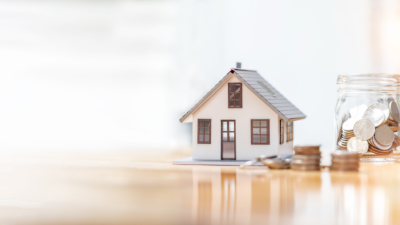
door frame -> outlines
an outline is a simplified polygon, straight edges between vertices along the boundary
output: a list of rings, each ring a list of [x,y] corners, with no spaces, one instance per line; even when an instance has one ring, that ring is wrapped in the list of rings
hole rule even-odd
[[[236,160],[236,138],[237,140],[236,131],[236,120],[221,120],[221,132],[220,130],[221,136],[221,160]],[[229,139],[229,122],[232,121],[234,122],[234,158],[232,159],[224,159],[223,156],[223,122],[228,122],[227,126],[228,130],[228,141]]]

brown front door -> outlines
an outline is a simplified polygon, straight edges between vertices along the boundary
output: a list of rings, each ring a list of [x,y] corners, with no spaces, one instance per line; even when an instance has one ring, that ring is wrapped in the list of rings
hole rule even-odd
[[[221,158],[222,160],[226,160],[230,159],[231,160],[235,160],[236,158],[236,135],[235,120],[221,120]]]

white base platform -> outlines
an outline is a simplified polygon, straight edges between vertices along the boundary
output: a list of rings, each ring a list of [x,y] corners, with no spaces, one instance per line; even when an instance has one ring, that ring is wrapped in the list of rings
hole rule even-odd
[[[173,161],[172,164],[175,165],[205,165],[224,166],[238,166],[249,160],[193,160],[193,158],[191,157]],[[260,163],[257,163],[256,166],[258,165],[262,166],[264,164]]]

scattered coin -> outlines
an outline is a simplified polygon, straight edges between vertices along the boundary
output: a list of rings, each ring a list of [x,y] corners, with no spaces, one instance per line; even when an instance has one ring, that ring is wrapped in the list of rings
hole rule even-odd
[[[359,139],[363,141],[365,141],[369,139],[374,135],[375,131],[375,126],[370,120],[366,119],[361,119],[357,121],[354,126],[354,135]]]

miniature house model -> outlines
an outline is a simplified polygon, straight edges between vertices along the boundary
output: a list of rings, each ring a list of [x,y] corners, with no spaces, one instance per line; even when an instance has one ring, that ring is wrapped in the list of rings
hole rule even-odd
[[[306,116],[282,95],[254,70],[233,69],[225,76],[195,105],[180,119],[180,123],[193,123],[193,160],[249,160],[261,155],[268,155],[292,153],[293,149],[293,122],[299,120],[304,119]]]

